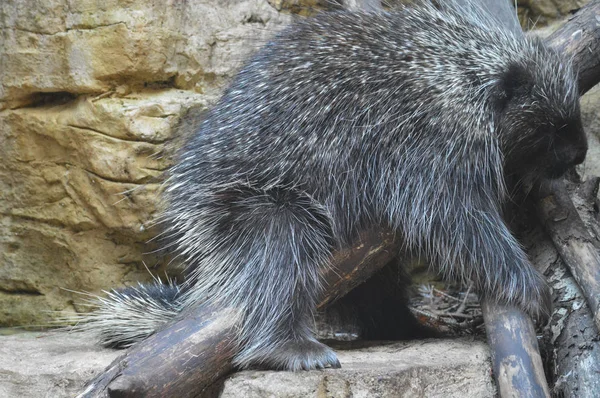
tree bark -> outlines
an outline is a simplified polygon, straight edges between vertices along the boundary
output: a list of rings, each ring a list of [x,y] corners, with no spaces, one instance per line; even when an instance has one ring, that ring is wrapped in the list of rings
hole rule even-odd
[[[539,217],[561,256],[580,288],[593,314],[596,327],[600,330],[600,254],[597,247],[598,241],[591,236],[577,211],[565,186],[565,181],[544,181],[536,191]]]
[[[555,305],[555,309],[549,325],[544,331],[544,335],[540,343],[542,350],[545,354],[548,377],[553,382],[552,397],[569,397],[590,398],[597,397],[600,390],[600,343],[591,312],[575,280],[568,270],[550,238],[540,227],[538,235],[530,240],[535,242],[535,246],[529,253],[534,262],[545,263],[548,268],[546,274],[553,291],[553,301]]]
[[[517,308],[499,305],[491,301],[483,301],[482,307],[489,344],[491,348],[491,353],[494,376],[500,397],[515,397],[542,398],[551,397],[544,372],[542,360],[539,351],[535,330],[531,320]]]
[[[567,56],[572,58],[578,74],[578,82],[581,96],[588,91],[599,82],[600,68],[600,31],[598,27],[600,15],[600,3],[594,0],[584,7],[571,17],[568,22],[547,38],[547,41],[550,45],[563,53]]]
[[[585,181],[544,181],[532,191],[537,204],[538,217],[551,239],[561,259],[553,270],[550,281],[555,293],[555,301],[559,305],[545,334],[550,358],[548,369],[554,380],[553,396],[597,397],[600,387],[600,342],[598,338],[600,327],[600,260],[598,234],[600,227],[597,208],[598,177]],[[580,93],[584,94],[600,81],[600,30],[598,21],[600,17],[600,1],[593,1],[572,17],[567,23],[548,38],[552,46],[572,57],[577,71]]]

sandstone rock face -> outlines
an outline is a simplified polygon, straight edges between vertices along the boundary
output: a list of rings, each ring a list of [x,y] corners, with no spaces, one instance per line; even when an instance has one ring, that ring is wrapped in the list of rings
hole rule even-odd
[[[158,190],[169,161],[164,154],[180,117],[189,107],[203,108],[212,103],[246,57],[271,35],[290,21],[289,15],[279,13],[264,0],[222,0],[166,1],[138,0],[98,2],[63,0],[7,0],[0,3],[0,181],[0,325],[45,325],[61,310],[73,311],[84,298],[68,290],[96,292],[150,277],[141,261],[151,267],[160,266],[160,258],[142,254],[155,248],[146,242],[156,233],[149,227],[158,209]]]
[[[7,108],[35,99],[33,94],[64,92],[74,94],[105,93],[122,86],[134,88],[157,82],[202,93],[213,93],[219,90],[236,69],[242,59],[290,18],[281,15],[264,0],[200,0],[188,1],[130,0],[124,2],[113,0],[98,3],[84,0],[50,0],[42,2],[31,0],[6,0],[0,7],[0,24],[5,49],[0,62],[0,104]]]
[[[406,343],[397,343],[367,348],[337,352],[343,365],[342,369],[304,372],[282,372],[246,371],[234,374],[227,378],[220,396],[224,398],[256,398],[279,397],[296,398],[315,397],[322,398],[365,397],[409,397],[480,398],[495,397],[495,389],[490,376],[491,366],[487,346],[479,341],[464,340],[442,340]],[[56,398],[73,397],[79,392],[86,381],[104,369],[121,351],[97,348],[80,335],[25,333],[11,336],[0,336],[0,397],[38,398],[44,396]],[[205,398],[217,396],[212,392]]]
[[[63,103],[2,111],[0,115],[2,122],[0,180],[0,240],[2,247],[0,251],[0,322],[6,325],[23,325],[44,323],[52,314],[48,311],[61,310],[73,302],[72,293],[61,289],[97,291],[145,277],[142,265],[142,253],[149,251],[152,246],[144,243],[154,235],[149,227],[158,202],[157,192],[162,171],[167,167],[166,157],[156,157],[163,149],[181,112],[191,104],[203,102],[194,92],[171,89],[132,94],[125,98],[96,98],[81,96]],[[157,261],[149,255],[144,258],[149,265],[155,265]],[[82,297],[75,297],[74,301],[82,301]]]
[[[543,26],[563,17],[567,16],[589,2],[589,0],[517,0],[519,18],[523,26],[530,28],[536,26]]]

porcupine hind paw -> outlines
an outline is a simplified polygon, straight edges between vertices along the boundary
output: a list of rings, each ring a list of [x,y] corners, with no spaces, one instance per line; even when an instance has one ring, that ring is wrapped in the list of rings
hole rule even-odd
[[[333,350],[327,346],[315,340],[295,340],[284,343],[276,349],[264,360],[263,365],[269,368],[294,371],[330,368],[341,368],[341,364]]]

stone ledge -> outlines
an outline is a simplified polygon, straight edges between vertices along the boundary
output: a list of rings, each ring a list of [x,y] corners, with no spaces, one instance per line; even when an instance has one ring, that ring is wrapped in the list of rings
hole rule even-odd
[[[491,377],[491,367],[488,348],[485,343],[469,339],[433,340],[390,343],[352,350],[338,350],[343,369],[303,372],[244,371],[234,374],[225,381],[221,394],[221,398],[312,397],[327,398],[350,397],[411,397],[478,398],[495,397],[495,390]],[[0,396],[29,398],[46,396],[58,398],[74,396],[86,381],[103,370],[120,352],[95,346],[83,335],[56,333],[29,333],[0,336]]]

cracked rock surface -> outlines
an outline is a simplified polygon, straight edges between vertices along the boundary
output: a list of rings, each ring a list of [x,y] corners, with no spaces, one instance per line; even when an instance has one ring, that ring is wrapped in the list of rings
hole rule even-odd
[[[295,372],[247,371],[235,373],[225,380],[220,397],[225,398],[259,398],[274,397],[299,398],[310,397],[337,398],[398,397],[491,398],[496,396],[491,376],[491,366],[487,346],[482,342],[465,339],[450,340],[435,340],[395,343],[337,352],[342,365],[342,369],[328,369],[323,371]],[[89,340],[80,335],[22,333],[9,336],[0,336],[0,396],[28,398],[49,397],[58,398],[75,396],[87,380],[103,370],[120,352],[93,346]],[[218,394],[213,391],[204,396],[214,397]]]
[[[173,141],[180,117],[190,108],[203,109],[215,101],[224,85],[236,72],[245,58],[270,36],[290,21],[291,15],[282,14],[264,0],[204,1],[169,2],[154,0],[91,2],[80,0],[7,0],[0,2],[0,184],[0,325],[49,325],[60,311],[82,311],[85,297],[70,291],[83,291],[99,294],[104,290],[150,278],[143,264],[151,268],[160,267],[165,261],[152,253],[154,245],[146,243],[157,233],[151,226],[159,207],[158,191],[169,163],[169,143]]]

